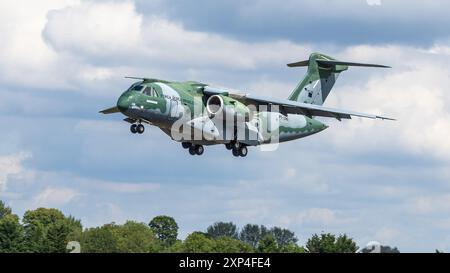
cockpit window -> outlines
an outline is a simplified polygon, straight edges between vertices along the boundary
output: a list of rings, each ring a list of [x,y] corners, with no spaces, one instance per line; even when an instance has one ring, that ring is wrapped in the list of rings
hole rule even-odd
[[[129,90],[133,91],[137,91],[139,92],[146,86],[141,85],[137,85],[133,87]]]
[[[152,87],[147,87],[143,90],[143,94],[150,96],[154,96]]]
[[[153,87],[149,86],[147,86],[142,92],[143,94],[154,97],[158,97],[158,93],[157,92]]]

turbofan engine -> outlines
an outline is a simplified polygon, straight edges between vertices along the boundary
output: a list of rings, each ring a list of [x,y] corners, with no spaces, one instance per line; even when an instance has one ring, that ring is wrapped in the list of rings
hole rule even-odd
[[[206,110],[210,116],[215,117],[221,115],[224,117],[226,116],[230,117],[234,117],[235,115],[244,117],[247,122],[249,118],[249,109],[242,103],[227,96],[221,95],[213,95],[208,98],[206,105]]]

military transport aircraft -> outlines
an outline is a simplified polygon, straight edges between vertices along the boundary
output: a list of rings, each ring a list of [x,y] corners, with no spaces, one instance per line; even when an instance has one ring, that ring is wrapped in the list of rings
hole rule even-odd
[[[295,88],[287,99],[276,99],[253,95],[224,88],[219,88],[195,81],[177,82],[146,78],[126,77],[140,80],[135,83],[119,97],[116,106],[99,112],[104,114],[121,113],[126,116],[125,121],[131,124],[130,130],[134,134],[142,134],[144,130],[143,123],[157,126],[174,140],[180,142],[183,148],[188,149],[191,155],[201,155],[204,151],[203,145],[223,144],[235,156],[245,157],[248,152],[247,147],[271,143],[278,143],[305,137],[319,132],[329,127],[314,117],[326,117],[340,119],[349,119],[353,116],[373,119],[394,120],[390,118],[380,116],[330,108],[322,106],[341,72],[347,70],[349,66],[376,67],[390,68],[389,66],[339,61],[320,53],[312,53],[308,60],[288,64],[289,67],[308,67],[306,75]]]

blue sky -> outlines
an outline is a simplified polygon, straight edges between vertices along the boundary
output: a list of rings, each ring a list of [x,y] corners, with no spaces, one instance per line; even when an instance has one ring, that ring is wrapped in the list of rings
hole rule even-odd
[[[181,227],[180,238],[195,230],[203,230],[215,221],[232,221],[240,225],[251,223],[282,226],[294,230],[302,243],[315,232],[349,233],[361,246],[372,240],[399,247],[400,251],[429,251],[450,249],[450,140],[450,95],[447,89],[450,83],[450,60],[449,19],[444,12],[450,8],[448,1],[332,1],[265,1],[127,1],[44,0],[37,3],[20,0],[0,2],[0,126],[0,197],[20,215],[26,210],[42,206],[55,207],[82,220],[86,227],[130,219],[147,222],[156,215],[165,214],[175,217]],[[327,106],[398,117],[397,123],[356,119],[340,122],[326,119],[330,128],[314,136],[281,145],[276,152],[263,152],[253,148],[246,159],[233,158],[223,147],[208,147],[202,157],[192,157],[157,128],[148,128],[143,136],[132,135],[120,116],[100,116],[98,110],[114,105],[118,95],[131,84],[126,75],[147,76],[176,80],[194,80],[246,90],[253,93],[283,98],[288,95],[306,70],[287,68],[284,64],[306,58],[312,51],[320,51],[344,60],[386,64],[394,67],[389,70],[353,68],[343,74],[326,102]]]

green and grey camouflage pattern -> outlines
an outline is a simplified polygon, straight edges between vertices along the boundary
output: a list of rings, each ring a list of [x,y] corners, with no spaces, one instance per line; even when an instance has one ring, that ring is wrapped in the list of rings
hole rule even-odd
[[[188,149],[191,155],[201,155],[204,151],[204,145],[224,144],[229,151],[235,156],[245,157],[248,152],[247,146],[257,146],[265,144],[276,144],[305,137],[324,130],[329,127],[314,117],[329,117],[339,119],[349,119],[354,116],[376,119],[392,119],[380,116],[329,108],[322,106],[328,96],[340,73],[347,70],[349,66],[388,67],[380,65],[344,62],[338,61],[333,58],[320,53],[312,53],[308,60],[289,64],[289,67],[307,66],[308,70],[305,76],[294,89],[287,99],[276,99],[246,94],[224,88],[215,88],[206,84],[194,81],[176,82],[156,79],[129,77],[140,80],[135,83],[119,97],[116,106],[99,112],[104,114],[121,113],[126,116],[125,120],[131,124],[130,129],[132,133],[142,134],[145,130],[143,123],[157,126],[174,140],[182,143],[183,148]]]

